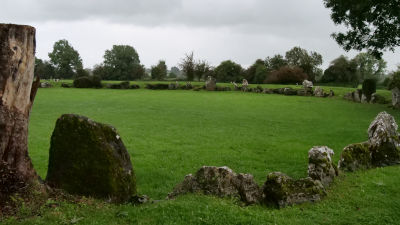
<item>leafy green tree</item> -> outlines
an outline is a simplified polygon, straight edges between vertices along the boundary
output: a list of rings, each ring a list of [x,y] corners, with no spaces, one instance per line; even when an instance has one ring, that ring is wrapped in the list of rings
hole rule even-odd
[[[310,53],[306,50],[299,47],[294,47],[286,53],[285,57],[287,62],[289,66],[296,66],[302,68],[304,72],[308,75],[308,77],[311,81],[315,82],[316,78],[317,78],[322,75],[322,70],[318,67],[322,64],[323,60],[322,59],[322,55],[316,52],[310,52]]]
[[[255,74],[254,83],[260,84],[262,83],[267,79],[270,72],[265,65],[261,65],[261,64],[257,66]]]
[[[56,42],[53,47],[53,51],[49,54],[50,62],[54,65],[56,74],[56,78],[65,78],[67,79],[75,77],[78,70],[83,68],[82,61],[78,52],[71,46],[67,40],[63,39]]]
[[[248,68],[247,69],[244,74],[246,80],[251,83],[260,83],[256,81],[256,76],[257,68],[261,66],[265,67],[265,61],[262,60],[262,59],[258,59]],[[265,80],[266,76],[263,80],[261,81]]]
[[[45,60],[42,60],[38,58],[35,58],[35,76],[39,76],[42,79],[49,79],[53,77],[55,77],[55,69],[51,63]]]
[[[240,82],[243,77],[243,71],[242,66],[230,60],[226,60],[228,61],[222,61],[220,65],[216,67],[214,71],[217,81],[222,82],[232,82],[230,81]]]
[[[387,78],[386,80],[387,86],[388,89],[391,90],[395,88],[396,87],[400,89],[400,65],[399,65],[396,71],[391,72]]]
[[[378,59],[374,56],[372,54],[366,53],[359,53],[353,60],[357,67],[358,80],[360,84],[361,83],[366,79],[374,79],[377,81],[383,80],[384,76],[386,72],[386,65],[387,65],[386,61],[382,59]]]
[[[339,25],[343,25],[348,28],[346,32],[335,33],[332,35],[339,45],[348,51],[352,49],[358,50],[362,50],[366,49],[376,57],[381,58],[383,50],[390,50],[394,51],[394,48],[400,45],[400,4],[399,0],[370,0],[366,1],[358,0],[324,0],[325,6],[332,10],[331,17],[334,23]]]
[[[77,70],[76,77],[82,77],[89,76],[90,74],[90,72],[86,69],[81,69],[81,68]]]
[[[171,72],[168,73],[168,78],[177,78],[177,75],[175,73]]]
[[[350,60],[346,57],[342,55],[341,56],[337,58],[331,62],[329,67],[325,70],[324,74],[320,81],[320,82],[327,83],[339,83],[343,84],[346,83],[351,84],[354,86],[358,86],[359,80],[357,74],[357,65],[354,60]]]
[[[186,76],[187,80],[189,81],[193,81],[195,75],[194,73],[195,69],[195,65],[194,54],[195,53],[191,52],[186,54],[185,55],[184,57],[179,64],[179,66]]]
[[[161,60],[160,60],[158,64],[156,66],[152,66],[151,69],[151,76],[153,80],[164,80],[166,78],[167,74],[167,67],[165,61]]]
[[[94,66],[92,71],[93,75],[93,76],[97,76],[101,78],[102,78],[106,77],[106,71],[103,64],[97,64],[95,65]]]
[[[278,70],[283,67],[288,66],[288,62],[282,55],[278,54],[271,57],[267,57],[265,61],[265,64],[269,72],[270,71]]]
[[[196,63],[194,69],[194,74],[198,81],[199,81],[210,75],[211,75],[212,68],[210,66],[206,61],[200,61]]]
[[[127,45],[113,45],[112,50],[106,50],[104,56],[104,60],[103,64],[105,72],[102,78],[106,80],[134,80],[139,79],[143,76],[143,72],[140,64],[139,56],[135,49],[131,46]]]
[[[181,72],[178,67],[174,66],[172,68],[171,66],[170,73],[172,73],[176,75],[177,78],[180,74],[181,76]]]

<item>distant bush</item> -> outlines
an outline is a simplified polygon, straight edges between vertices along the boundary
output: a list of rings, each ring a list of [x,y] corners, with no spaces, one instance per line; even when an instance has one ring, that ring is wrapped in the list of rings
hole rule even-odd
[[[73,86],[77,88],[101,88],[102,86],[101,82],[101,78],[97,76],[82,76],[84,77],[79,77],[74,80],[73,82]]]
[[[372,79],[365,79],[363,82],[362,86],[362,90],[363,94],[367,97],[367,100],[370,101],[371,97],[372,94],[376,92],[376,80]]]
[[[297,67],[290,67],[286,66],[271,72],[267,79],[266,78],[265,83],[278,84],[294,84],[303,82],[303,80],[308,79],[307,73],[306,75],[301,68]]]

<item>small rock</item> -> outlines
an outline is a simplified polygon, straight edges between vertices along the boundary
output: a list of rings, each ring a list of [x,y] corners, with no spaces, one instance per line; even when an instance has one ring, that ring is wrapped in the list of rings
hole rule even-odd
[[[330,90],[329,95],[329,97],[334,97],[335,95],[333,90]]]
[[[41,82],[40,85],[41,88],[50,88],[53,86],[48,82]]]
[[[260,188],[254,180],[252,175],[246,174],[237,174],[227,167],[218,167],[204,166],[196,172],[195,176],[190,174],[186,176],[183,182],[179,184],[174,188],[173,192],[168,195],[168,198],[171,199],[181,194],[198,192],[209,195],[213,195],[221,197],[240,197],[241,200],[247,204],[251,204],[259,202],[261,195]]]
[[[259,202],[262,196],[262,194],[258,185],[254,180],[253,176],[249,174],[245,174],[239,173],[236,177],[235,185],[239,193],[241,200],[248,204],[254,204]]]
[[[345,94],[343,98],[350,101],[353,101],[353,92],[348,92],[350,93]]]
[[[310,177],[302,179],[296,180],[291,178],[285,174],[278,172],[274,172],[267,175],[267,180],[262,188],[263,192],[264,203],[268,205],[273,205],[281,208],[292,205],[296,204],[300,204],[306,202],[313,202],[318,201],[326,194],[323,186],[320,181],[311,179]]]
[[[358,89],[357,90],[353,92],[353,101],[357,102],[361,102],[362,94],[362,90]]]
[[[65,88],[69,88],[72,86],[70,84],[66,83],[61,83],[61,87]]]
[[[309,90],[304,89],[300,89],[298,90],[297,91],[297,95],[300,96],[311,96],[312,94],[313,93]]]
[[[362,94],[361,97],[361,103],[365,103],[363,104],[368,103],[368,100],[366,95],[364,94]]]
[[[286,95],[297,95],[297,90],[295,90],[289,87],[287,87],[283,89],[283,94]]]
[[[315,86],[314,95],[314,96],[319,97],[325,97],[324,92],[324,91],[321,87],[317,86],[316,88]]]
[[[392,91],[392,106],[397,109],[400,109],[400,89],[396,87],[396,89],[395,87]]]
[[[313,82],[312,81],[304,80],[302,84],[304,89],[308,90],[313,88]]]
[[[333,150],[325,146],[314,146],[308,153],[309,164],[308,165],[308,176],[314,180],[318,180],[326,187],[330,185],[330,184],[338,174],[338,171],[332,160],[334,154]]]
[[[269,88],[264,88],[262,93],[267,94],[272,94],[273,92],[273,90]]]
[[[179,84],[176,80],[176,83],[171,83],[168,85],[168,89],[171,90],[175,90],[179,88]]]

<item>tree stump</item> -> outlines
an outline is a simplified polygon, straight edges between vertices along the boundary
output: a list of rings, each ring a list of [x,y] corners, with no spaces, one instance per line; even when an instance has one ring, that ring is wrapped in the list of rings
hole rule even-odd
[[[28,182],[38,178],[28,154],[28,129],[29,117],[31,109],[40,81],[38,77],[33,83],[34,75],[35,51],[36,44],[35,37],[35,28],[30,26],[9,24],[0,24],[0,167],[7,167],[6,171],[11,171],[21,181]]]

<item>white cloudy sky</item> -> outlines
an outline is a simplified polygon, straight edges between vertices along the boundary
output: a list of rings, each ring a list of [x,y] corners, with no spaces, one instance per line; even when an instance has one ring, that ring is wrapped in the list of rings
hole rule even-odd
[[[103,61],[104,50],[111,48],[115,44],[123,44],[132,45],[138,52],[142,63],[149,67],[161,59],[165,59],[169,67],[176,65],[186,52],[194,51],[196,59],[204,59],[213,65],[218,65],[221,61],[230,59],[245,66],[252,64],[257,58],[263,58],[277,54],[283,54],[293,46],[300,46],[308,50],[316,51],[322,54],[324,58],[324,63],[323,67],[327,67],[330,61],[342,54],[352,57],[356,52],[345,53],[329,35],[339,29],[330,21],[330,11],[323,7],[323,0],[181,0],[24,0],[1,0],[0,11],[0,23],[13,23],[33,25],[37,30],[37,57],[48,60],[47,54],[52,50],[53,43],[61,39],[67,39],[80,54],[85,67],[90,67]],[[384,59],[388,61],[388,69],[393,70],[400,61],[400,48],[396,48],[396,53],[388,52],[384,54]]]

